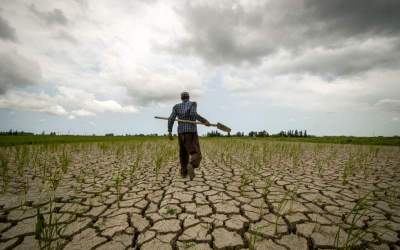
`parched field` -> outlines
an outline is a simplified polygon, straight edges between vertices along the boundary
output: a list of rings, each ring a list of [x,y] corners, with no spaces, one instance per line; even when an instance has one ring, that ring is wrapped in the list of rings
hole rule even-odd
[[[400,249],[400,146],[377,146],[345,145],[239,139],[201,140],[203,160],[194,180],[182,179],[179,174],[177,141],[153,140],[10,146],[0,148],[0,249],[223,249]]]

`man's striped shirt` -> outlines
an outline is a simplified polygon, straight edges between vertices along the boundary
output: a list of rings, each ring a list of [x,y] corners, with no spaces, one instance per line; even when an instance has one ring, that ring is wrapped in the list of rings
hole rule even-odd
[[[173,125],[176,118],[177,117],[179,118],[178,119],[195,121],[198,120],[204,123],[208,121],[197,113],[197,103],[195,102],[188,101],[184,101],[181,103],[177,104],[173,107],[172,112],[169,118],[168,123],[168,132],[172,132]],[[195,124],[188,123],[178,122],[178,133],[182,133],[197,132],[197,125]]]

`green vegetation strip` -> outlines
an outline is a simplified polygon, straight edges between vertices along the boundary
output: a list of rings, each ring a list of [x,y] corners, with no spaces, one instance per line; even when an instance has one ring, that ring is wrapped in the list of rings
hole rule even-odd
[[[157,137],[158,136],[75,136],[71,135],[61,136],[39,135],[29,135],[9,136],[5,135],[0,137],[0,146],[8,146],[32,144],[43,144],[66,143],[98,142],[113,142],[158,140],[165,140],[166,138],[161,136]],[[400,146],[400,137],[357,137],[335,136],[330,136],[318,137],[314,136],[306,137],[273,137],[275,136],[267,137],[233,137],[214,137],[210,138],[206,137],[202,137],[202,140],[234,140],[238,139],[245,140],[270,141],[295,142],[325,143],[342,144],[369,145],[377,145]]]
[[[73,143],[94,142],[115,142],[122,141],[120,142],[131,141],[142,141],[162,139],[164,137],[148,136],[74,136],[70,135],[62,136],[38,135],[30,135],[26,136],[23,135],[19,136],[0,136],[0,146],[12,146],[16,145],[37,144]]]
[[[220,138],[229,139],[229,138],[254,140],[263,141],[271,141],[294,142],[299,142],[322,143],[345,144],[364,145],[379,145],[396,146],[400,146],[400,137],[397,136],[393,137],[361,137],[339,136],[327,136],[319,137],[315,136],[303,137],[278,137],[272,136],[270,137],[217,137],[207,138],[207,140],[214,140]]]

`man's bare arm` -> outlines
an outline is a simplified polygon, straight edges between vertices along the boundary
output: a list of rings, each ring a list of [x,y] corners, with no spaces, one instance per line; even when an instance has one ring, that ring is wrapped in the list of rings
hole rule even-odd
[[[172,135],[172,131],[175,120],[177,115],[175,107],[173,107],[172,112],[168,120],[168,129],[169,139],[173,139]]]

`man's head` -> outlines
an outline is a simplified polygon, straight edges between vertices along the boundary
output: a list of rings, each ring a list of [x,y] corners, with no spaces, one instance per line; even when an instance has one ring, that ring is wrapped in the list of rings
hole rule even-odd
[[[182,101],[189,100],[189,93],[185,91],[186,92],[182,92],[181,95],[181,99]]]

